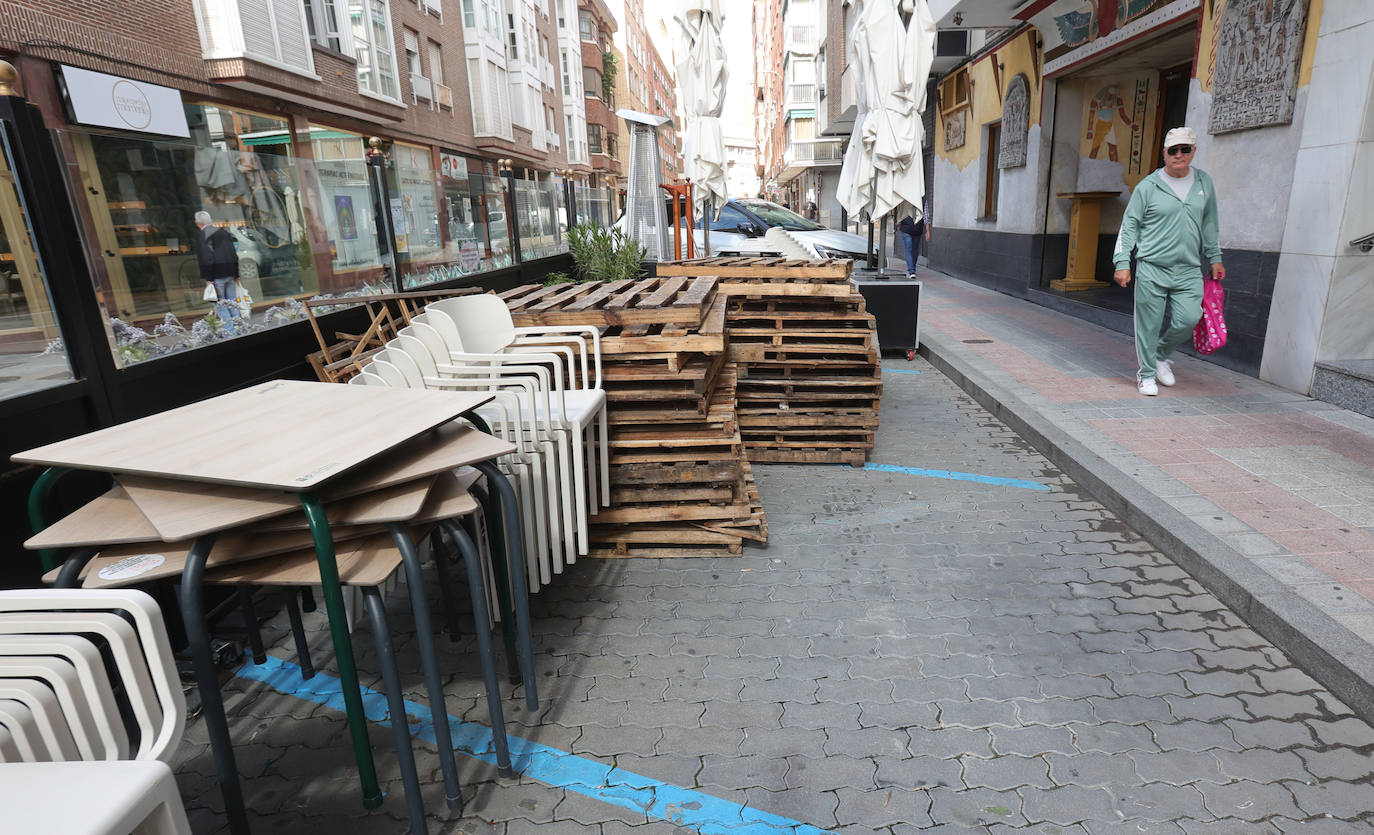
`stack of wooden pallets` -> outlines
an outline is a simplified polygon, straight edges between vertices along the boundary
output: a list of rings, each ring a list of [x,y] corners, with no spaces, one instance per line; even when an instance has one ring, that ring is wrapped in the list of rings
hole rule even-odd
[[[712,258],[659,264],[658,275],[694,279],[707,276],[719,277],[719,293],[727,297],[726,327],[730,357],[738,372],[737,396],[739,428],[751,462],[863,464],[874,443],[882,386],[874,320],[857,289],[850,283],[851,261],[802,261],[773,258]]]
[[[725,330],[726,300],[713,276],[548,286],[526,285],[502,293],[517,326],[541,324],[577,324],[601,327],[602,377],[608,400],[612,505],[593,517],[591,531],[593,557],[739,555],[743,540],[766,540],[766,522],[751,470],[745,457],[736,414],[736,373],[728,358]]]

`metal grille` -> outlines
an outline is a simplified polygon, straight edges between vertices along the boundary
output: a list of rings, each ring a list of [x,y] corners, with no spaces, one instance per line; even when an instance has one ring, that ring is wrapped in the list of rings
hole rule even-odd
[[[661,189],[661,162],[656,128],[647,125],[631,124],[626,216],[628,236],[646,247],[646,259],[657,261],[669,260],[668,224],[665,205]]]

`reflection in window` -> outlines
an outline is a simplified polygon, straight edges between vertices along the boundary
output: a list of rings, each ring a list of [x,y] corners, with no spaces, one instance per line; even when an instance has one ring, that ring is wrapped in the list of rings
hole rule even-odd
[[[0,155],[0,398],[6,398],[73,381],[71,368],[63,351],[44,277],[33,244],[32,231],[8,161],[8,147]]]
[[[116,355],[121,364],[136,362],[264,327],[273,301],[315,293],[319,288],[286,121],[281,119],[209,105],[187,104],[185,109],[190,135],[187,140],[73,130],[70,135],[98,244],[97,295],[116,324]],[[198,259],[207,239],[194,223],[196,213],[208,212],[212,225],[229,233],[240,282],[251,298],[228,308],[203,299],[205,284]]]

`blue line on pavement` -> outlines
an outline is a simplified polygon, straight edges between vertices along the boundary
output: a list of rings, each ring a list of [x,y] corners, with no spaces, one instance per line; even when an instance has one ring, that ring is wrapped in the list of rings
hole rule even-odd
[[[513,767],[525,777],[709,835],[826,835],[826,831],[800,822],[649,778],[508,734]],[[302,678],[298,665],[268,655],[264,665],[243,664],[235,672],[238,677],[261,682],[280,692],[343,712],[344,704],[339,680],[317,672],[309,681]],[[492,730],[484,725],[448,718],[456,751],[494,765],[495,761]],[[418,722],[409,724],[411,736],[436,744],[430,707],[406,700],[406,712]],[[386,698],[382,693],[361,687],[366,717],[385,726],[389,725]]]
[[[892,368],[883,366],[881,370],[884,373],[918,374],[923,373],[918,370],[911,370]]]
[[[1027,480],[990,476],[952,471],[897,466],[884,464],[866,463],[862,469],[873,471],[900,473],[928,477],[1014,487],[1034,490],[1049,491],[1050,487],[1038,482]]]

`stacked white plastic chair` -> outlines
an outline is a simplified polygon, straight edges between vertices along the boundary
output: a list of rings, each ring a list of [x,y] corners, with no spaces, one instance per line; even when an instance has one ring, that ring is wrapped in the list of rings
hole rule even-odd
[[[0,591],[0,808],[4,808],[5,828],[18,832],[106,833],[110,835],[191,833],[169,762],[181,738],[185,720],[185,704],[161,612],[151,597],[136,590],[40,590]],[[117,707],[116,692],[122,692],[130,707],[128,728]],[[112,662],[108,667],[93,636],[100,641]]]
[[[571,480],[577,554],[588,553],[588,517],[598,509],[598,484],[600,506],[610,505],[609,454],[605,391],[601,387],[600,332],[591,326],[515,327],[505,303],[493,294],[449,298],[428,305],[425,314],[415,319],[436,329],[448,347],[449,363],[475,379],[485,379],[493,386],[499,386],[511,366],[525,367],[533,363],[549,366],[547,397],[525,402],[524,407],[535,419],[548,426],[570,448],[572,460],[564,478]]]

